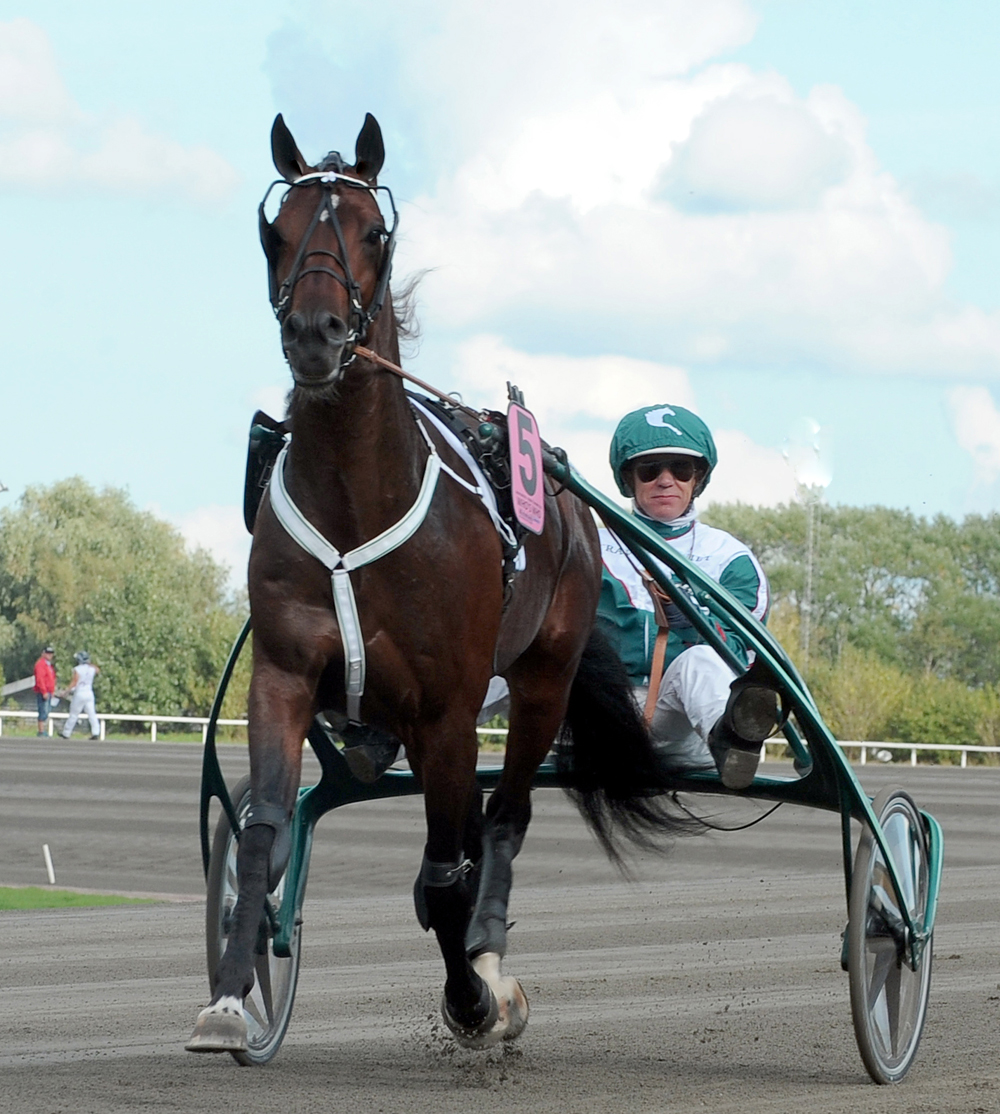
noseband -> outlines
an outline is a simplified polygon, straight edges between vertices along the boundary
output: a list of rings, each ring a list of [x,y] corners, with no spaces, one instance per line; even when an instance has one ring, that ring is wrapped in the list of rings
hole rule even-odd
[[[366,342],[368,331],[384,303],[391,274],[398,217],[391,190],[383,186],[371,186],[358,179],[333,170],[320,170],[302,176],[291,183],[285,197],[295,188],[317,184],[322,188],[320,200],[298,248],[287,277],[279,285],[269,245],[273,228],[265,214],[265,205],[274,187],[288,184],[282,179],[272,182],[258,208],[261,241],[269,266],[269,293],[271,305],[280,324],[287,316],[294,287],[305,275],[326,274],[342,285],[347,292],[350,306],[349,330],[342,367],[353,360],[356,346]],[[385,194],[392,212],[392,226],[383,236],[383,251],[373,297],[367,309],[362,304],[361,288],[352,273],[342,227],[337,214],[339,195],[335,192],[338,185],[365,190],[377,201],[380,192]],[[318,225],[324,219],[328,220],[335,234],[340,254],[324,249],[310,249],[309,244]],[[328,256],[340,271],[324,265],[303,266],[310,256]]]

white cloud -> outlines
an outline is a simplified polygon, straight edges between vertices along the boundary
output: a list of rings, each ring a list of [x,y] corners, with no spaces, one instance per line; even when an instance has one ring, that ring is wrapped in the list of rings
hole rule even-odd
[[[975,464],[976,482],[990,485],[1000,476],[1000,414],[988,389],[984,387],[970,387],[965,386],[952,389],[947,396],[954,430],[959,446],[971,455]]]
[[[84,185],[116,192],[137,193],[173,193],[198,203],[222,201],[232,194],[239,181],[235,168],[205,145],[187,147],[170,138],[148,131],[135,116],[125,115],[101,121],[91,118],[75,103],[63,83],[50,42],[42,28],[23,18],[0,24],[0,186],[64,189]]]
[[[230,583],[235,586],[244,585],[246,581],[246,570],[252,540],[245,527],[241,508],[233,505],[212,505],[201,507],[177,519],[176,524],[189,546],[206,548],[215,560],[228,567],[230,574]]]
[[[742,0],[631,0],[611,7],[593,0],[514,0],[504,5],[425,0],[420,5],[386,7],[357,29],[329,20],[287,27],[272,40],[269,64],[286,103],[316,131],[334,110],[324,89],[354,88],[367,75],[369,38],[382,43],[386,76],[388,175],[422,182],[403,211],[399,269],[430,269],[422,291],[427,327],[460,333],[503,332],[520,344],[545,321],[549,338],[575,334],[573,348],[606,351],[626,336],[629,352],[668,362],[957,375],[1000,375],[1000,313],[955,304],[944,289],[952,263],[949,233],[926,217],[903,187],[877,164],[860,110],[835,86],[817,86],[802,98],[781,74],[717,60],[751,38],[757,17]]]
[[[738,502],[759,506],[775,506],[793,501],[796,497],[797,485],[792,470],[781,452],[755,443],[745,434],[737,430],[717,430],[712,432],[717,445],[719,462],[700,502],[704,504]]]
[[[736,95],[712,103],[693,122],[688,140],[677,146],[669,165],[666,195],[678,208],[705,212],[792,208],[816,205],[826,188],[842,183],[850,168],[850,151],[842,136],[828,131],[809,106],[769,96],[753,98]]]
[[[759,74],[740,64],[710,65],[689,75],[649,64],[644,43],[634,66],[610,66],[582,79],[558,38],[548,43],[551,72],[568,77],[551,99],[514,97],[515,107],[490,101],[494,87],[484,79],[469,96],[483,114],[477,130],[455,129],[464,146],[450,155],[456,166],[405,211],[401,264],[431,270],[422,289],[428,322],[459,330],[496,330],[496,322],[548,319],[554,335],[574,330],[588,342],[627,332],[631,350],[692,363],[782,364],[955,375],[1000,373],[1000,313],[954,305],[943,289],[952,263],[948,232],[925,217],[891,176],[881,171],[866,139],[863,115],[836,87],[817,87],[803,100],[778,73]],[[485,39],[475,57],[486,71],[503,59],[502,42]],[[466,110],[465,98],[454,98],[439,126],[456,122]],[[431,97],[446,75],[439,74],[413,93]],[[697,23],[697,4],[679,5],[689,18]],[[571,20],[570,41],[585,18]]]
[[[62,82],[52,47],[43,29],[26,18],[18,18],[6,23],[0,23],[0,118],[14,119],[30,124],[63,125],[78,122],[82,115]]]
[[[663,401],[693,407],[693,394],[686,371],[680,368],[617,356],[577,357],[533,354],[511,348],[493,335],[479,335],[460,345],[453,377],[457,389],[474,405],[507,411],[506,384],[509,380],[524,391],[526,407],[534,413],[543,439],[566,450],[574,466],[587,480],[607,493],[615,491],[608,463],[608,449],[615,426],[624,413],[647,401]]]
[[[685,74],[717,55],[736,48],[751,39],[757,18],[743,0],[621,0],[612,6],[599,0],[510,0],[502,5],[439,0],[415,7],[409,19],[394,11],[389,33],[401,46],[396,62],[404,88],[432,106],[428,127],[468,150],[496,141],[500,148],[518,136],[544,104],[547,115],[580,110],[599,91],[627,105],[650,83]],[[610,150],[601,148],[599,127],[589,138],[593,160],[616,156],[625,161],[641,151],[624,143]],[[343,28],[338,24],[336,31],[342,42]]]
[[[477,405],[506,411],[506,382],[511,381],[524,391],[526,405],[536,416],[543,439],[566,450],[574,466],[591,483],[620,502],[608,462],[610,440],[619,419],[632,408],[662,401],[698,409],[688,373],[683,368],[616,356],[579,357],[531,354],[513,349],[494,336],[480,335],[460,346],[454,379],[467,400]],[[705,503],[739,501],[756,505],[775,505],[795,498],[796,480],[780,451],[760,446],[737,430],[715,431],[720,461],[705,495]]]

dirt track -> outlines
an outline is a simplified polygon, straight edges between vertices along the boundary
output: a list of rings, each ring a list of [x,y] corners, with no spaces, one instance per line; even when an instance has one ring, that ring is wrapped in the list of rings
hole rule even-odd
[[[24,1112],[160,1110],[199,1111],[472,1111],[496,1108],[534,1112],[727,1110],[781,1112],[1000,1112],[1000,975],[996,943],[1000,915],[1000,770],[866,768],[868,788],[899,780],[943,823],[948,842],[929,1019],[916,1066],[901,1086],[881,1089],[869,1084],[852,1037],[847,979],[838,966],[845,911],[837,818],[788,806],[747,832],[681,841],[666,859],[638,859],[635,883],[623,883],[602,858],[570,806],[553,790],[536,794],[535,821],[517,868],[509,969],[520,976],[532,1001],[531,1023],[515,1049],[479,1054],[458,1051],[436,1020],[442,973],[435,945],[416,925],[409,895],[423,840],[419,798],[352,806],[320,823],[311,871],[298,999],[285,1046],[268,1068],[242,1070],[226,1057],[192,1057],[180,1048],[206,995],[196,811],[200,752],[183,745],[64,743],[0,740],[0,836],[5,855],[0,884],[44,884],[41,843],[51,844],[59,885],[166,893],[186,898],[143,907],[3,914],[0,1110]],[[711,801],[729,824],[752,816],[756,805]],[[227,773],[236,776],[244,758],[235,747],[226,754]]]

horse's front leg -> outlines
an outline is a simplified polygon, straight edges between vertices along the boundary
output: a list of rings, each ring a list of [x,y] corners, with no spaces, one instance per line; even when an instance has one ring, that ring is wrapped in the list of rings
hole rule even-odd
[[[466,952],[465,939],[474,897],[472,883],[481,843],[481,794],[474,779],[478,748],[473,721],[460,729],[439,724],[417,734],[417,744],[411,756],[424,790],[428,837],[421,866],[413,891],[418,920],[425,930],[434,929],[445,965],[446,979],[441,1011],[446,1022],[463,1046],[479,1048],[495,1042],[488,1038],[497,1020],[497,1002],[487,982],[477,973]]]
[[[503,775],[486,808],[477,898],[465,939],[467,953],[476,971],[489,983],[498,1002],[498,1017],[493,1039],[515,1040],[527,1025],[529,1008],[527,998],[517,978],[501,973],[501,962],[506,954],[508,906],[513,877],[512,862],[521,849],[531,817],[530,790],[538,767],[552,742],[564,715],[568,688],[565,672],[550,675],[542,669],[519,670],[530,678],[530,683],[512,683],[510,724]]]
[[[265,941],[271,936],[264,904],[266,895],[276,887],[287,865],[290,849],[290,823],[300,778],[302,741],[312,720],[313,697],[307,682],[255,662],[248,709],[251,775],[251,803],[237,853],[238,895],[226,948],[217,968],[211,1002],[199,1015],[186,1049],[195,1052],[232,1052],[247,1051],[247,1027],[243,1011],[244,1000],[254,986],[255,959],[262,933]]]

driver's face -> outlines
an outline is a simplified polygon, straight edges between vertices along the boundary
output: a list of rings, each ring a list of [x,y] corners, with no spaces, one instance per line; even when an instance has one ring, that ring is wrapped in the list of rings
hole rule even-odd
[[[633,471],[632,480],[636,505],[642,513],[653,519],[664,522],[669,522],[683,515],[691,503],[698,478],[696,474],[686,481],[680,481],[673,474],[668,465],[664,464],[657,477],[648,482],[643,482]]]

